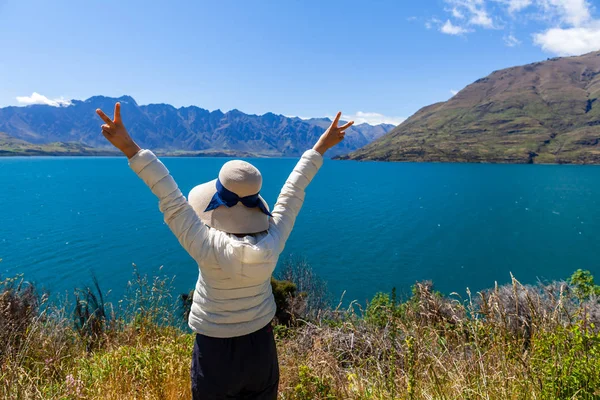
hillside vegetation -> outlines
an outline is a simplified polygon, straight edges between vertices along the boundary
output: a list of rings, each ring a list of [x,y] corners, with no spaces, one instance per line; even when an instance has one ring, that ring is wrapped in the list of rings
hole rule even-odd
[[[359,160],[412,161],[525,163],[600,163],[600,56],[600,52],[593,52],[582,56],[550,59],[546,61],[497,71],[469,85],[449,100],[425,107],[383,137],[343,158]]]
[[[26,141],[14,138],[4,133],[0,132],[0,156],[67,156],[74,155],[89,156],[118,155],[117,151],[113,151],[106,149],[98,149],[87,146],[80,143],[65,143],[59,142],[44,144],[33,144]]]
[[[314,277],[303,267],[287,277],[299,278],[297,282],[273,281],[280,325],[275,328],[281,369],[280,398],[298,400],[325,399],[597,399],[600,395],[600,291],[589,272],[578,270],[569,281],[524,286],[514,278],[511,284],[476,293],[446,296],[435,291],[430,282],[415,283],[410,297],[401,299],[392,294],[378,293],[365,308],[355,303],[346,308],[318,306],[323,286],[314,284]],[[50,304],[45,296],[19,277],[5,280],[0,289],[0,398],[15,399],[190,399],[189,369],[194,337],[183,325],[182,310],[175,308],[168,279],[164,277],[150,278],[140,275],[136,269],[123,299],[115,303],[106,303],[98,282],[75,292],[75,297],[59,306]],[[184,306],[190,299],[183,295]]]

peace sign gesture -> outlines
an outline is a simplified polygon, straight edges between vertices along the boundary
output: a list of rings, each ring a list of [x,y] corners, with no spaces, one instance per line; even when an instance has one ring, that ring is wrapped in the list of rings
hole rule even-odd
[[[128,133],[121,119],[120,104],[118,101],[115,105],[114,115],[114,119],[111,120],[101,109],[97,109],[96,112],[105,123],[102,127],[102,133],[108,141],[121,151],[129,158],[133,157],[140,149],[140,148],[133,140]]]
[[[338,127],[338,124],[342,114],[341,112],[338,112],[334,120],[330,126],[320,138],[313,148],[315,150],[322,154],[322,155],[329,149],[340,143],[345,137],[345,130],[352,126],[355,121],[351,121],[342,126]]]

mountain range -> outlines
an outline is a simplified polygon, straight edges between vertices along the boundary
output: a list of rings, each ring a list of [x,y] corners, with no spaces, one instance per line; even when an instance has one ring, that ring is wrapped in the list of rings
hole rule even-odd
[[[140,105],[130,96],[115,98],[95,96],[85,100],[72,100],[68,106],[31,105],[23,107],[10,107],[0,108],[0,132],[4,132],[4,142],[20,140],[21,149],[27,142],[39,150],[52,143],[78,145],[86,149],[108,150],[110,146],[100,132],[101,121],[95,114],[96,108],[101,108],[111,115],[116,101],[121,102],[123,119],[129,131],[140,146],[168,154],[193,155],[286,156],[297,156],[312,146],[332,121],[327,118],[302,119],[269,113],[262,115],[250,115],[235,109],[225,113],[219,110],[210,111],[194,106],[177,108],[168,104],[158,104]],[[395,126],[387,124],[372,126],[365,123],[354,126],[348,130],[344,141],[330,152],[332,156],[344,154],[357,149],[384,135]]]
[[[383,137],[342,158],[359,160],[469,162],[552,163],[600,163],[600,51],[579,56],[549,59],[545,61],[496,71],[466,87],[447,101],[430,105],[423,108]]]

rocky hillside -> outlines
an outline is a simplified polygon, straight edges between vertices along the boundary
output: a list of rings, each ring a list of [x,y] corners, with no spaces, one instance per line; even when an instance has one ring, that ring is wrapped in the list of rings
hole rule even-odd
[[[594,52],[582,56],[550,59],[546,61],[497,71],[469,85],[448,101],[431,105],[423,108],[388,134],[344,158],[360,160],[524,163],[600,163],[600,52]]]
[[[120,100],[125,124],[141,146],[165,152],[183,151],[198,154],[246,154],[264,156],[297,156],[314,143],[331,121],[324,119],[303,120],[270,113],[262,115],[248,115],[236,109],[225,113],[218,110],[212,112],[195,106],[176,108],[167,104],[138,105],[134,99],[128,96],[117,98],[96,96],[83,101],[73,100],[70,106],[56,107],[44,105],[0,108],[0,130],[15,138],[35,144],[45,144],[55,142],[77,143],[94,148],[106,148],[108,144],[100,133],[101,120],[95,115],[95,108],[101,108],[112,114],[115,102]],[[344,154],[362,147],[392,129],[392,125],[371,126],[367,124],[362,124],[348,130],[345,142],[330,155]]]

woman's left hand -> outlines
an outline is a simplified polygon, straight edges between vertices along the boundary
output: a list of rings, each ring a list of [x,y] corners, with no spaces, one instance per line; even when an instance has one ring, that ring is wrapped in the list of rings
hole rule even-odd
[[[102,133],[109,142],[125,154],[128,158],[132,158],[141,149],[133,140],[128,133],[121,119],[120,106],[120,102],[115,103],[114,118],[112,121],[101,109],[97,109],[96,112],[105,123],[102,127]]]
[[[344,138],[346,129],[350,128],[354,123],[354,121],[350,121],[342,126],[338,126],[339,121],[343,113],[338,112],[334,120],[328,129],[322,135],[314,146],[313,149],[320,153],[322,156],[329,149],[335,146],[341,142]]]

